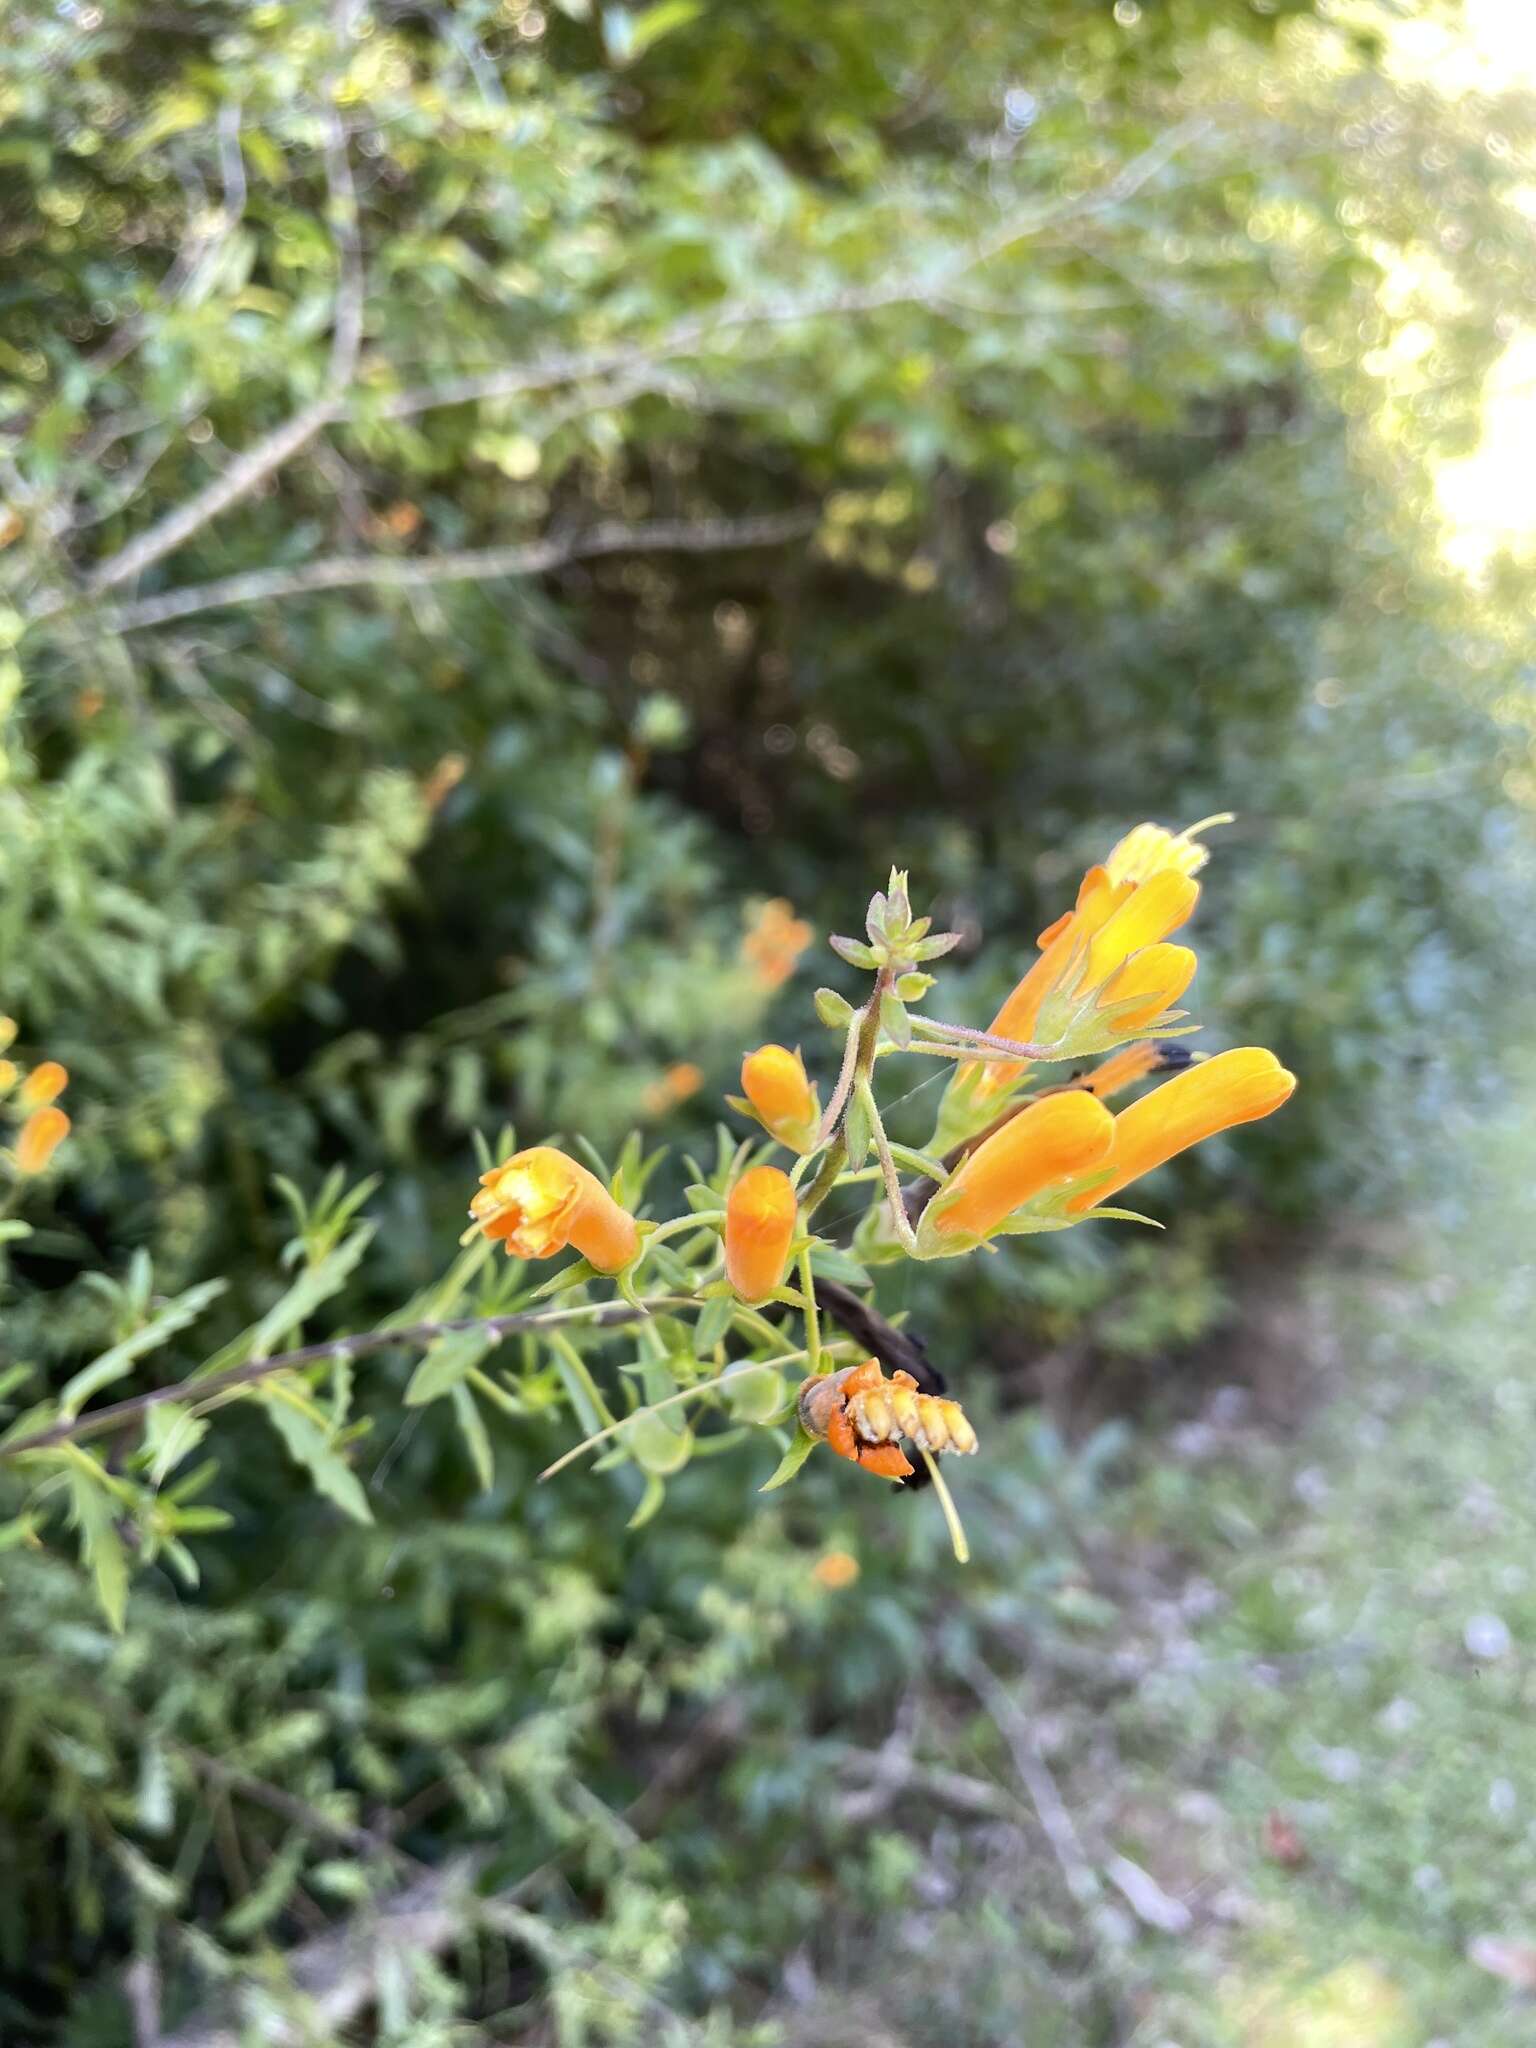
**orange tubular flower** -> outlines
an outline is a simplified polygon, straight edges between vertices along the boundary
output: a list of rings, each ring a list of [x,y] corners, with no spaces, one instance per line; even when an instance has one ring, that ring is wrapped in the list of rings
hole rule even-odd
[[[752,1304],[767,1298],[782,1284],[796,1227],[798,1197],[786,1173],[773,1166],[761,1166],[747,1170],[736,1182],[728,1195],[724,1238],[726,1270],[731,1286],[742,1299]]]
[[[22,1085],[18,1098],[21,1108],[29,1110],[53,1103],[68,1084],[68,1073],[64,1066],[56,1060],[48,1060],[41,1063],[31,1071]]]
[[[1157,942],[1138,951],[1107,979],[1099,993],[1096,1006],[1100,1010],[1140,997],[1147,999],[1136,1007],[1116,1014],[1113,1020],[1117,1032],[1143,1029],[1179,1002],[1193,978],[1197,965],[1195,953],[1188,947]]]
[[[48,1166],[56,1150],[70,1131],[71,1123],[66,1113],[56,1107],[44,1106],[33,1111],[22,1127],[16,1147],[16,1163],[18,1171],[25,1175],[40,1175]]]
[[[504,1242],[509,1256],[541,1260],[572,1244],[599,1272],[614,1273],[634,1259],[640,1245],[637,1223],[588,1169],[552,1147],[536,1147],[517,1154],[481,1177],[481,1186],[468,1211],[489,1239]]]
[[[767,1044],[745,1056],[741,1070],[742,1095],[766,1130],[789,1149],[802,1153],[811,1148],[819,1122],[818,1102],[799,1053],[777,1044]]]
[[[1101,1165],[1110,1149],[1116,1121],[1095,1095],[1083,1089],[1046,1096],[1020,1111],[969,1155],[924,1211],[918,1230],[919,1254],[925,1257],[942,1257],[968,1250],[1023,1205]]]
[[[1116,844],[1105,863],[1087,870],[1074,907],[1040,933],[1040,956],[1013,990],[990,1026],[991,1034],[1027,1042],[1040,1035],[1043,1009],[1050,1040],[1069,1027],[1073,1010],[1091,998],[1096,1008],[1144,993],[1147,1005],[1108,1022],[1117,1033],[1144,1029],[1181,997],[1194,973],[1194,955],[1187,949],[1162,943],[1188,920],[1199,898],[1199,885],[1192,878],[1209,856],[1194,834],[1220,819],[1209,819],[1179,835],[1145,822]],[[1026,1070],[1022,1063],[980,1062],[961,1067],[956,1079],[979,1107],[1012,1086]],[[1153,956],[1143,964],[1139,957],[1150,950]]]
[[[1280,1107],[1295,1089],[1295,1077],[1265,1048],[1249,1047],[1228,1050],[1182,1073],[1121,1111],[1114,1121],[1112,1144],[1101,1163],[1111,1169],[1110,1179],[1074,1195],[1067,1204],[1068,1213],[1084,1214],[1132,1181],[1203,1140],[1242,1123],[1261,1119]]]

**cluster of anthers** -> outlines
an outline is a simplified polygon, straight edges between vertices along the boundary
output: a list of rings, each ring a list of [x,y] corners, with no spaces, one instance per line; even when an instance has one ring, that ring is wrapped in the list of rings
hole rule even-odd
[[[872,1360],[805,1380],[796,1403],[801,1426],[812,1436],[825,1440],[835,1453],[880,1476],[901,1481],[915,1471],[897,1441],[906,1436],[920,1452],[974,1454],[978,1447],[976,1433],[957,1401],[918,1392],[918,1382],[900,1368],[887,1379],[877,1359]]]
[[[959,942],[912,913],[903,872],[871,900],[863,939],[831,938],[834,952],[875,979],[863,1004],[821,988],[816,1013],[844,1042],[837,1074],[824,1105],[799,1051],[771,1043],[747,1054],[732,1106],[765,1133],[769,1145],[743,1144],[689,1190],[690,1212],[660,1224],[638,1215],[620,1196],[638,1185],[619,1174],[609,1182],[553,1146],[524,1149],[484,1173],[470,1210],[474,1228],[522,1259],[543,1259],[570,1245],[585,1262],[558,1276],[552,1287],[606,1275],[642,1314],[637,1277],[654,1254],[668,1278],[667,1313],[693,1307],[716,1341],[696,1348],[720,1369],[649,1404],[645,1416],[795,1360],[808,1368],[799,1392],[750,1419],[796,1427],[774,1484],[783,1483],[818,1442],[873,1474],[902,1481],[914,1472],[905,1445],[921,1456],[956,1527],[934,1457],[976,1450],[976,1434],[959,1405],[872,1358],[846,1365],[846,1346],[822,1341],[816,1271],[840,1249],[816,1232],[815,1216],[833,1190],[866,1186],[873,1197],[851,1243],[864,1265],[904,1256],[931,1261],[994,1248],[997,1237],[1063,1230],[1096,1218],[1148,1219],[1108,1204],[1127,1185],[1208,1137],[1272,1113],[1290,1096],[1296,1081],[1265,1048],[1243,1046],[1202,1059],[1180,1042],[1196,1028],[1178,1006],[1196,971],[1194,951],[1171,939],[1195,911],[1211,819],[1178,834],[1149,823],[1136,827],[1085,875],[1074,902],[1039,936],[1038,953],[986,1030],[930,1019],[920,1009],[934,982],[926,968]],[[927,1146],[902,1145],[889,1135],[874,1084],[884,1061],[903,1055],[948,1060],[952,1069]],[[804,1317],[805,1346],[788,1354],[766,1314],[781,1306]],[[723,1340],[734,1329],[752,1343],[748,1357],[730,1360]],[[1155,1077],[1166,1077],[1117,1112],[1110,1102]],[[613,1422],[587,1442],[622,1435],[626,1422]],[[787,1170],[769,1156],[775,1148],[794,1156]],[[656,1379],[656,1358],[635,1369]]]

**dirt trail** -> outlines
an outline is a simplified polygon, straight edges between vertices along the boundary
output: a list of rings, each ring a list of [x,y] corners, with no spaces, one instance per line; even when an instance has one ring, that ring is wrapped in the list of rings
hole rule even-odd
[[[1233,1384],[1213,1387],[1198,1413],[1136,1447],[1137,1480],[1075,1515],[1070,1473],[1055,1500],[1078,1561],[1049,1597],[1064,1626],[1040,1629],[1025,1604],[961,1617],[876,1756],[858,1755],[845,1816],[891,1834],[914,1859],[874,1956],[866,1946],[790,2012],[785,2040],[810,2048],[884,2042],[947,2048],[1533,2048],[1536,2029],[1536,1197],[1528,1183],[1536,1130],[1535,1091],[1520,1115],[1450,1131],[1416,1223],[1355,1239],[1249,1296],[1227,1343]]]

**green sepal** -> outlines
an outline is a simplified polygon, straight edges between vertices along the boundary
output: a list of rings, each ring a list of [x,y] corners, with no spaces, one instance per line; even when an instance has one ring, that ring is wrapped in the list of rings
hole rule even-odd
[[[529,1297],[531,1301],[543,1300],[589,1282],[598,1277],[596,1270],[586,1259],[582,1258],[557,1273],[533,1291]]]
[[[839,935],[832,935],[828,942],[833,950],[850,964],[865,971],[874,972],[881,963],[871,947],[859,941]]]
[[[776,1490],[789,1483],[797,1474],[819,1441],[805,1430],[803,1426],[797,1424],[796,1433],[771,1477],[758,1490],[762,1493]]]
[[[646,1472],[663,1477],[675,1474],[686,1466],[692,1451],[693,1435],[691,1428],[673,1430],[661,1416],[642,1412],[625,1427],[618,1440],[628,1448],[636,1463]]]
[[[1162,1222],[1131,1210],[1108,1206],[1093,1208],[1077,1220],[1085,1222],[1097,1218],[1128,1221],[1161,1231],[1167,1228]]]
[[[763,1426],[775,1421],[787,1399],[783,1374],[778,1368],[765,1367],[760,1369],[743,1369],[725,1382],[723,1389],[729,1413],[737,1423]]]
[[[829,987],[821,987],[815,993],[814,1002],[818,1017],[823,1024],[833,1029],[846,1029],[854,1015],[854,1008],[840,993]]]
[[[651,1472],[646,1478],[644,1490],[640,1501],[626,1524],[627,1530],[634,1531],[645,1526],[656,1514],[664,1503],[666,1490],[661,1477]]]
[[[849,1102],[843,1119],[842,1130],[848,1166],[855,1170],[862,1166],[869,1153],[872,1140],[872,1127],[868,1113],[858,1096],[854,1095]]]
[[[640,1297],[634,1280],[644,1257],[644,1247],[635,1259],[611,1276],[615,1288],[625,1302],[649,1317],[650,1312]]]
[[[701,1359],[709,1358],[728,1333],[734,1317],[735,1304],[727,1286],[725,1293],[716,1295],[708,1301],[695,1322],[693,1340],[695,1356]]]
[[[881,998],[880,1017],[881,1026],[890,1040],[898,1049],[905,1050],[910,1046],[912,1038],[912,1026],[905,1007],[899,997],[890,991]]]

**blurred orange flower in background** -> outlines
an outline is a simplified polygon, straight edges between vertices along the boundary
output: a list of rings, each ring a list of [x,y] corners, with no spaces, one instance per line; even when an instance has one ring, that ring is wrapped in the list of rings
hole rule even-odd
[[[68,1073],[64,1066],[56,1060],[46,1060],[32,1070],[23,1083],[17,1100],[23,1109],[30,1110],[53,1103],[68,1085]]]
[[[66,1113],[54,1106],[47,1106],[33,1111],[22,1127],[16,1149],[16,1166],[23,1175],[37,1175],[45,1170],[58,1147],[70,1131],[71,1123]]]
[[[822,1554],[813,1566],[811,1575],[817,1584],[829,1591],[844,1590],[859,1579],[861,1569],[857,1559],[845,1550],[835,1549]]]
[[[794,915],[793,908],[787,899],[775,898],[764,903],[742,939],[741,958],[765,989],[777,989],[792,975],[801,956],[812,942],[814,935],[811,925]]]
[[[692,1062],[678,1062],[668,1067],[660,1077],[647,1085],[641,1097],[642,1110],[649,1116],[660,1115],[697,1093],[704,1080],[702,1069]]]

